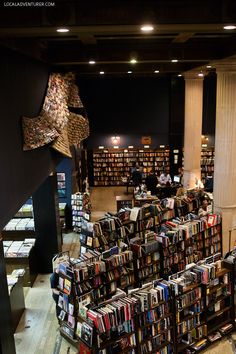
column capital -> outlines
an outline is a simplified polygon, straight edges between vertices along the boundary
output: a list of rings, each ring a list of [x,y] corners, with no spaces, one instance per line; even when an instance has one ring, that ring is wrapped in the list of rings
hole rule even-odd
[[[183,73],[184,79],[186,80],[190,79],[193,80],[197,80],[201,81],[204,80],[204,74],[206,74],[202,71],[190,70],[192,71],[190,71]],[[201,75],[199,77],[199,74],[203,74]]]
[[[236,56],[234,56],[230,58],[229,59],[217,61],[212,63],[212,66],[216,68],[216,72],[219,73],[223,72],[226,73],[236,73]]]

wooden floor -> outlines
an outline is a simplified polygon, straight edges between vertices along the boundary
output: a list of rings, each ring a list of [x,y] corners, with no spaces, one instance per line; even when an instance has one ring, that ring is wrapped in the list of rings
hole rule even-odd
[[[55,314],[55,304],[52,298],[49,280],[50,275],[39,275],[35,283],[33,288],[29,289],[25,292],[26,308],[16,332],[15,336],[16,350],[17,354],[72,354],[77,353],[77,350],[61,337],[58,330],[59,328]],[[92,207],[93,205],[92,219],[95,220],[103,216],[106,211],[116,212],[116,205],[115,196],[125,194],[125,187],[110,187],[106,188],[100,187],[92,188],[91,193]],[[201,353],[208,354],[236,354],[235,344],[236,342],[236,332],[227,338],[220,341]],[[64,235],[64,242],[63,249],[70,251],[71,257],[77,257],[79,253],[79,248],[78,235],[72,233]]]

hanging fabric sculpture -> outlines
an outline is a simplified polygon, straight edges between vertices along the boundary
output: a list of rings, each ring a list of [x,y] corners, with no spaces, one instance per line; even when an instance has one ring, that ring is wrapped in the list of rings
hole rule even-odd
[[[35,118],[23,117],[22,125],[23,127],[24,143],[23,150],[31,150],[52,143],[51,147],[66,156],[71,158],[70,145],[74,144],[78,145],[81,141],[89,136],[89,123],[88,118],[74,112],[70,112],[70,108],[74,110],[83,108],[83,105],[79,96],[79,91],[75,81],[75,76],[73,73],[69,73],[63,76],[62,74],[52,73],[49,78],[47,91],[42,110],[39,116]]]

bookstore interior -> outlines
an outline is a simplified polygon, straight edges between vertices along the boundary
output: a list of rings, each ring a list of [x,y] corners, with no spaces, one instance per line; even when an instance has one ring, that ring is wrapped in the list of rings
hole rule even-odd
[[[23,9],[5,4],[0,12],[1,26],[0,30],[1,76],[4,84],[0,136],[2,169],[0,179],[0,280],[0,354],[151,354],[236,353],[236,347],[236,106],[236,1],[208,1],[202,9],[198,1],[128,1],[125,7],[118,1],[92,10],[89,5],[65,0],[47,5],[28,6]]]

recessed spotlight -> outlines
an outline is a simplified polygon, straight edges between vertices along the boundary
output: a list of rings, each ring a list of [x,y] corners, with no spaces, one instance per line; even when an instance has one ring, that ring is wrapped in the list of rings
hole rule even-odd
[[[232,30],[236,29],[236,26],[234,25],[227,25],[223,27],[225,30]]]
[[[136,64],[137,62],[138,61],[134,58],[130,60],[131,65],[132,64]]]
[[[172,59],[171,62],[174,63],[178,62],[178,59]]]
[[[147,25],[149,24],[141,26],[141,31],[146,32],[150,32],[154,30],[154,27],[151,25]]]
[[[100,75],[104,75],[106,73],[104,71],[100,71]]]
[[[205,75],[202,73],[198,73],[199,78],[200,77],[203,77]]]
[[[128,74],[132,74],[132,71],[127,71]]]
[[[182,77],[182,74],[178,74],[178,77]]]
[[[155,70],[154,73],[159,73],[159,70]]]
[[[213,67],[211,65],[207,65],[206,68],[208,68],[208,69]]]
[[[94,60],[90,60],[89,63],[90,64],[92,65],[96,63]]]
[[[58,28],[56,31],[60,33],[64,33],[69,32],[69,29],[67,28]]]

